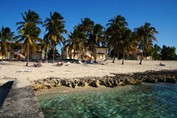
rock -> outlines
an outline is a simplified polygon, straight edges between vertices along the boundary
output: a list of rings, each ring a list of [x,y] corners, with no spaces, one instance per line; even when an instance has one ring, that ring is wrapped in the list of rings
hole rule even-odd
[[[88,84],[87,80],[83,80],[83,79],[79,81],[78,86],[84,87],[89,85]]]
[[[166,82],[172,83],[176,83],[177,80],[176,80],[175,76],[167,76],[166,78]]]
[[[99,87],[100,85],[100,84],[99,80],[93,80],[89,85],[93,87]]]
[[[52,85],[47,82],[45,82],[43,83],[43,87],[44,89],[48,88],[48,89],[52,88]]]
[[[153,83],[157,83],[158,81],[158,79],[152,78],[148,77],[150,78],[146,78],[144,81],[144,82]]]
[[[120,81],[119,84],[120,86],[124,86],[125,85],[124,82]]]
[[[32,86],[35,91],[36,91],[43,88],[41,84],[35,84],[33,85]]]
[[[76,88],[78,85],[79,82],[76,78],[75,80],[71,82],[72,88]]]

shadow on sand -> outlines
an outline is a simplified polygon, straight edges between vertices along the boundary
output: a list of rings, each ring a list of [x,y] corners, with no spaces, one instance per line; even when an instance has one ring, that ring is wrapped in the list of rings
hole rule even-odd
[[[14,81],[9,81],[1,86],[0,87],[0,109],[1,107],[2,106],[4,101],[7,96]]]

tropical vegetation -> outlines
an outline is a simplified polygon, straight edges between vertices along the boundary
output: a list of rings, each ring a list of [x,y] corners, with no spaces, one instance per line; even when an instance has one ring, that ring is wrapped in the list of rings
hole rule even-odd
[[[14,35],[12,31],[11,33],[11,29],[8,27],[4,27],[6,28],[2,27],[0,31],[0,46],[2,58],[2,62],[3,61],[3,57],[6,56],[7,56],[8,50],[10,49],[10,45],[9,45],[8,41],[13,40],[13,35]]]
[[[28,66],[29,59],[32,53],[34,53],[38,50],[45,51],[45,60],[47,57],[52,57],[52,62],[56,61],[55,60],[57,51],[56,46],[59,45],[64,47],[68,47],[68,52],[71,59],[75,58],[76,54],[80,54],[85,53],[87,47],[91,51],[94,58],[94,62],[97,62],[97,47],[107,47],[111,53],[113,58],[113,64],[117,56],[117,59],[122,59],[122,64],[124,64],[124,60],[131,54],[129,53],[135,53],[139,55],[140,59],[139,65],[143,63],[142,62],[143,58],[147,56],[151,56],[155,59],[169,60],[176,59],[176,48],[174,47],[163,46],[162,50],[157,44],[153,45],[154,41],[158,41],[155,35],[159,33],[158,32],[155,27],[151,26],[151,23],[146,22],[141,26],[138,27],[133,30],[130,29],[126,20],[122,15],[118,15],[110,19],[104,28],[100,23],[95,24],[94,21],[87,17],[82,19],[80,23],[78,23],[68,35],[65,27],[65,22],[64,18],[60,13],[56,12],[50,12],[50,15],[43,22],[38,13],[37,12],[30,10],[21,14],[23,20],[16,23],[18,27],[17,26],[18,35],[14,37],[13,32],[7,27],[2,27],[0,31],[0,50],[2,57],[2,61],[4,56],[6,56],[8,51],[12,51],[9,45],[10,40],[14,39],[18,42],[23,42],[22,51],[27,57],[27,61],[26,66]],[[45,28],[45,31],[43,39],[39,37],[43,27]],[[68,39],[65,38],[64,34],[67,34],[68,36]],[[41,46],[38,45],[40,42]]]
[[[22,48],[22,52],[25,52],[27,56],[27,61],[26,66],[28,66],[29,58],[30,51],[34,53],[35,53],[37,48],[38,48],[37,42],[41,42],[41,43],[43,42],[42,39],[39,38],[39,35],[41,31],[39,27],[37,27],[37,24],[42,24],[43,22],[42,23],[41,19],[37,13],[33,11],[29,10],[27,11],[29,12],[24,12],[24,14],[22,14],[23,21],[22,22],[18,22],[15,24],[20,25],[17,29],[19,35],[16,37],[18,42],[23,41],[24,41]]]
[[[64,19],[61,15],[60,13],[56,12],[52,13],[51,11],[50,16],[49,18],[46,18],[45,22],[44,20],[44,25],[46,29],[47,33],[45,34],[44,39],[45,43],[50,46],[50,50],[52,50],[53,60],[52,62],[54,62],[55,54],[54,54],[56,49],[56,45],[58,44],[62,45],[64,43],[65,39],[62,35],[62,34],[68,32],[65,29],[65,23]]]

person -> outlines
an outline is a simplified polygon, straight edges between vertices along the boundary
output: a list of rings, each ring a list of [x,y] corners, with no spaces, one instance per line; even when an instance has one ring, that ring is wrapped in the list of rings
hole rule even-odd
[[[36,67],[42,67],[42,61],[37,62],[39,63],[34,63],[33,66]]]
[[[59,63],[58,61],[57,66],[61,66],[65,63],[62,61],[60,62]]]
[[[159,65],[161,66],[165,66],[165,64],[162,64],[161,61]]]

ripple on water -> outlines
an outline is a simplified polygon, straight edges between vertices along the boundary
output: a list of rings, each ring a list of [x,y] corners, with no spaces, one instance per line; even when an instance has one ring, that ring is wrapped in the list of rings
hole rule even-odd
[[[177,118],[177,84],[141,84],[143,85],[131,86],[126,86],[121,89],[119,87],[107,90],[95,91],[88,91],[71,93],[61,94],[62,93],[43,95],[38,97],[42,109],[46,118],[54,117],[59,118],[95,118],[122,118],[120,117],[126,118],[130,118],[144,117],[142,118],[151,117],[162,117]]]

